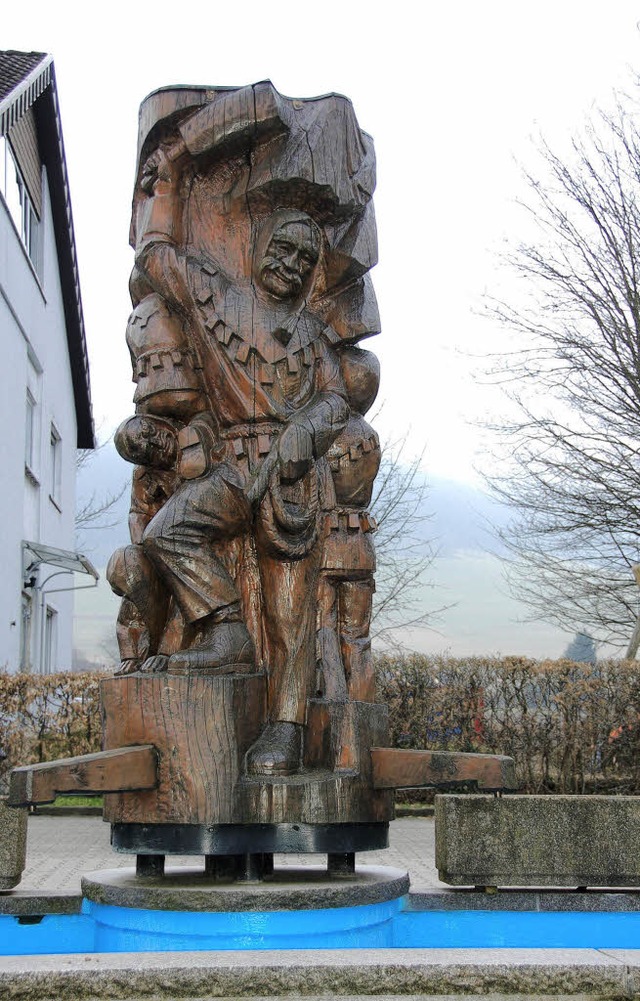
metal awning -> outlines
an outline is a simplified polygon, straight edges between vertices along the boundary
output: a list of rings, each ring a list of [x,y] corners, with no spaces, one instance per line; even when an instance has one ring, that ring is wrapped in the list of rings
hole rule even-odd
[[[88,558],[81,554],[34,542],[23,540],[22,546],[25,557],[26,567],[25,574],[29,575],[42,564],[59,567],[70,572],[76,572],[90,575],[98,582],[99,574]]]

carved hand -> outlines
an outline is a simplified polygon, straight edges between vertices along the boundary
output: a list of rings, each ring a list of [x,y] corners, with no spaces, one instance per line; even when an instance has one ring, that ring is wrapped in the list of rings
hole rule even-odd
[[[154,193],[157,184],[162,183],[168,185],[176,184],[179,172],[177,161],[186,150],[184,143],[180,140],[170,146],[161,146],[148,157],[143,166],[140,183],[142,188],[149,193]]]
[[[281,478],[286,482],[294,482],[302,478],[311,467],[313,459],[313,439],[309,431],[297,424],[290,424],[281,435],[278,442],[278,453]]]

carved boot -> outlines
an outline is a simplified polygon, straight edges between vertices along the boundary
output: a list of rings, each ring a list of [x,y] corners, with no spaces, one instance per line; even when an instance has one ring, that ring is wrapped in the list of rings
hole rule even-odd
[[[280,721],[267,724],[259,738],[248,751],[245,758],[245,770],[248,775],[271,777],[279,777],[297,773],[300,769],[302,746],[302,724]]]
[[[114,673],[114,677],[119,677],[138,672],[143,661],[139,658],[126,658],[121,660],[120,666]]]
[[[175,653],[169,658],[168,671],[173,674],[204,674],[209,675],[245,673],[255,672],[255,652],[253,642],[244,623],[239,621],[213,623],[204,630],[191,648]]]

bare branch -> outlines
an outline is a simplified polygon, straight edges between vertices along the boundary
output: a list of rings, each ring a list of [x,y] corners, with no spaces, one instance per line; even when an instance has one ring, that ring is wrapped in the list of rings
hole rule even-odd
[[[429,571],[438,551],[430,532],[431,515],[428,511],[428,484],[421,468],[423,454],[406,459],[406,436],[383,443],[381,465],[370,510],[379,524],[376,540],[376,589],[372,625],[372,637],[396,648],[402,647],[401,634],[412,627],[430,624],[442,609],[425,608],[425,591],[433,586],[429,580]]]
[[[112,491],[100,495],[95,491],[91,493],[90,497],[81,504],[77,506],[75,516],[75,525],[76,537],[80,536],[85,530],[106,529],[118,524],[119,518],[115,510],[116,506],[129,487],[129,481],[125,480]],[[109,439],[105,438],[95,449],[76,450],[76,471],[85,470],[97,455],[108,443]],[[110,514],[114,516],[114,520],[107,520]]]
[[[506,391],[514,417],[492,428],[501,436],[493,472],[486,477],[494,495],[513,510],[511,522],[496,532],[506,553],[507,578],[513,592],[530,607],[530,615],[625,647],[636,620],[639,594],[630,569],[640,561],[640,308],[639,261],[640,239],[640,137],[635,104],[620,101],[614,114],[601,113],[574,143],[569,157],[561,160],[545,142],[539,147],[543,179],[525,173],[531,196],[526,206],[539,238],[515,247],[505,261],[524,293],[516,302],[488,301],[486,314],[515,334],[516,349],[493,363],[490,377]]]

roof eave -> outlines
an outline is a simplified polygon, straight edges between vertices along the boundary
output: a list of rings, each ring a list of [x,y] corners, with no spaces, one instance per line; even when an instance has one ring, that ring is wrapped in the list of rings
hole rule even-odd
[[[47,168],[64,308],[77,420],[77,448],[96,448],[91,399],[89,365],[69,186],[54,70],[51,64],[51,83],[34,108],[43,159]]]

